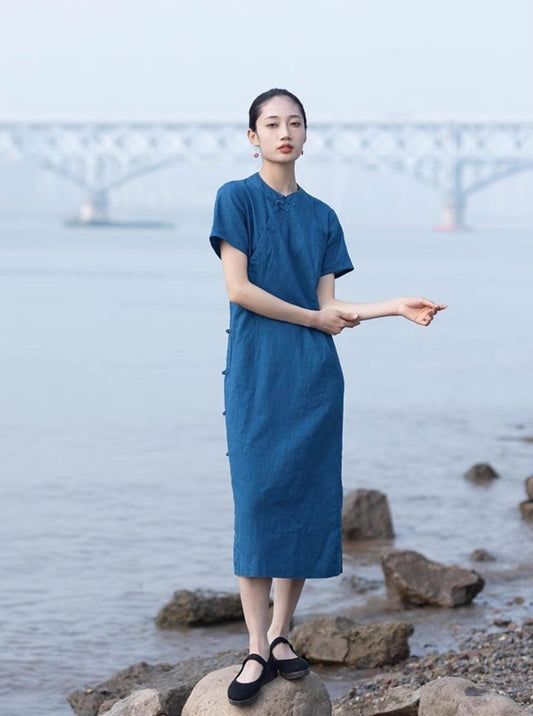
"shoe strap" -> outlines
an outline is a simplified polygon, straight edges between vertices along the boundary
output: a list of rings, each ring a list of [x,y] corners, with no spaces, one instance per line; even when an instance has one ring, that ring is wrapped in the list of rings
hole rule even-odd
[[[257,661],[259,663],[264,667],[268,664],[267,663],[263,657],[262,657],[258,654],[254,653],[250,653],[244,660],[243,663],[243,667],[248,661],[253,660]]]
[[[278,637],[274,639],[270,645],[270,652],[272,653],[273,649],[279,644],[284,643],[282,644],[287,644],[294,652],[294,650],[289,640],[281,636],[278,636]]]

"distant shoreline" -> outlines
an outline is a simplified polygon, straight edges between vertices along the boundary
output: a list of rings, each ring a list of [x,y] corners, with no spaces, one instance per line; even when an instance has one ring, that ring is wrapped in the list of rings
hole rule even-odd
[[[134,221],[124,221],[102,220],[85,221],[78,219],[68,219],[64,221],[64,226],[72,228],[110,228],[133,229],[171,229],[175,228],[175,224],[171,222],[146,220]]]

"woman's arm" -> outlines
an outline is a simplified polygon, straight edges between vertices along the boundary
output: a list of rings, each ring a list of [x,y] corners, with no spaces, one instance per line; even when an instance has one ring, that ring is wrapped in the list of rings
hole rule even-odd
[[[420,297],[405,297],[367,303],[357,303],[341,301],[335,298],[335,281],[333,273],[321,277],[317,289],[318,298],[321,309],[327,308],[356,313],[361,321],[388,316],[400,315],[420,325],[429,325],[437,313],[447,307],[443,304],[437,304],[427,299]]]
[[[318,310],[307,309],[287,302],[273,295],[250,282],[248,276],[248,260],[245,254],[225,241],[221,241],[221,256],[227,292],[230,301],[265,317],[317,329],[330,335],[335,335],[341,332],[344,328],[353,327],[359,323],[359,318],[353,310],[338,306],[330,307],[322,307]]]

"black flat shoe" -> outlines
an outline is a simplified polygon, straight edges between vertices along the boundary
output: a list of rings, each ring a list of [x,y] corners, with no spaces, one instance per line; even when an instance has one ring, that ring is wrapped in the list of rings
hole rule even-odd
[[[310,673],[310,664],[304,659],[297,656],[293,658],[278,660],[273,655],[273,650],[278,644],[283,643],[288,645],[294,651],[293,647],[288,640],[280,636],[273,640],[270,646],[270,655],[269,660],[283,678],[290,680],[300,679]]]
[[[265,661],[260,655],[252,653],[247,656],[242,665],[241,669],[235,678],[230,684],[228,688],[228,700],[232,705],[241,706],[245,706],[254,702],[258,697],[261,687],[277,677],[277,671],[269,661]],[[258,662],[263,666],[263,670],[259,678],[254,681],[246,683],[236,681],[249,660],[254,660]]]

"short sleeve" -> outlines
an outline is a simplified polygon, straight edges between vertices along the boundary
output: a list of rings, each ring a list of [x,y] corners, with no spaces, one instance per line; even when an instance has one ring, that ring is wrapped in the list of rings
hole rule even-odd
[[[225,184],[218,190],[215,202],[213,223],[210,235],[210,244],[220,258],[220,241],[224,240],[247,255],[249,254],[249,247],[250,243],[246,210],[239,182],[230,182]]]
[[[328,218],[328,238],[322,264],[321,276],[333,273],[337,278],[353,270],[353,265],[350,259],[346,245],[343,231],[337,216],[334,211],[330,208]]]

